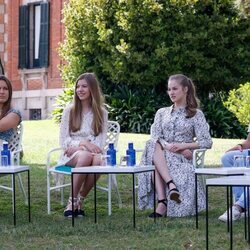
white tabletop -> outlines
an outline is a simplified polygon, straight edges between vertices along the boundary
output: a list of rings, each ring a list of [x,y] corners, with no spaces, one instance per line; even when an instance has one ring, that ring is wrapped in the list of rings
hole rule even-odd
[[[16,173],[29,170],[29,167],[27,166],[3,166],[5,167],[1,166],[0,167],[0,174],[9,173]]]
[[[241,174],[246,174],[244,173],[250,172],[250,168],[242,167],[222,167],[218,168],[197,168],[195,169],[195,173],[200,174],[223,175]]]
[[[249,185],[250,187],[250,176],[229,176],[225,177],[211,178],[206,180],[206,185],[233,185]]]
[[[86,167],[76,168],[72,168],[71,172],[74,173],[137,173],[151,171],[155,170],[155,166],[151,165],[141,166],[136,166],[130,167],[132,166],[125,166],[117,165],[115,166],[98,166]]]

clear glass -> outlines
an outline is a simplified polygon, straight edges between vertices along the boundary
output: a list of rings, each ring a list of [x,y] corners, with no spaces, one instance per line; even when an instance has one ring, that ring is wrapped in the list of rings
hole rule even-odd
[[[123,166],[127,166],[127,162],[128,162],[131,156],[129,155],[124,155],[120,157],[120,165]]]
[[[245,165],[247,168],[250,168],[250,156],[246,156],[246,160]]]
[[[8,156],[6,155],[2,155],[1,158],[1,166],[3,166],[7,167],[8,165]]]
[[[101,155],[101,166],[109,166],[110,159],[109,161],[110,158],[110,155]]]
[[[243,158],[246,158],[242,155],[235,155],[234,158],[234,167],[245,167],[245,159]]]

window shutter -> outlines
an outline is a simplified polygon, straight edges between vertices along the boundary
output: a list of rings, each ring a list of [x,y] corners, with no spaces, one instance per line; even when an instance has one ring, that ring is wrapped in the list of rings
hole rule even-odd
[[[48,67],[49,63],[49,3],[41,3],[41,23],[40,34],[39,51],[40,67]]]
[[[24,5],[19,7],[19,61],[18,68],[23,69],[23,68],[27,68],[28,64],[28,6],[26,5]]]

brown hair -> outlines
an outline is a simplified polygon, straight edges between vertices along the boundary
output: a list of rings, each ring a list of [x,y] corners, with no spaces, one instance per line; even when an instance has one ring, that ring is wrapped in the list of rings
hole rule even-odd
[[[183,88],[186,87],[187,87],[188,91],[187,90],[186,103],[187,104],[186,106],[187,118],[189,118],[193,117],[196,113],[199,106],[199,99],[197,98],[196,91],[195,87],[191,79],[186,76],[182,74],[177,74],[169,77],[169,81],[172,80],[174,80],[178,82]]]
[[[10,81],[6,76],[2,75],[0,75],[0,81],[4,81],[6,84],[8,89],[9,95],[8,100],[3,104],[2,113],[0,117],[1,120],[7,113],[10,109],[11,108],[12,92],[12,86]]]
[[[87,82],[89,90],[90,90],[91,106],[93,114],[92,128],[95,136],[102,132],[103,116],[103,109],[104,99],[100,88],[99,83],[94,73],[85,73],[81,75],[80,75],[76,81],[75,87],[74,96],[73,106],[70,113],[70,120],[69,129],[74,132],[78,131],[80,128],[83,116],[82,111],[82,105],[80,100],[76,93],[77,84],[79,80],[83,80],[83,79]]]

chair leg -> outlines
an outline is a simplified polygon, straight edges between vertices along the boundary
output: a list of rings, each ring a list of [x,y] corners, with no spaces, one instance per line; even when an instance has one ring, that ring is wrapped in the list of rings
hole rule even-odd
[[[112,180],[112,182],[114,185],[116,192],[117,195],[119,208],[123,207],[122,206],[122,203],[120,195],[118,188],[117,180],[116,179],[116,175],[114,174],[112,174],[112,178],[111,176]]]
[[[26,192],[24,189],[24,188],[20,174],[17,174],[19,182],[20,187],[24,196],[26,206],[27,204],[28,206],[28,200]]]
[[[50,173],[47,173],[47,213],[50,214],[51,214],[51,202],[50,204],[51,199],[50,186]]]

